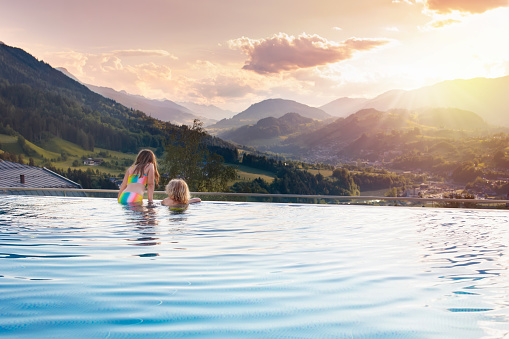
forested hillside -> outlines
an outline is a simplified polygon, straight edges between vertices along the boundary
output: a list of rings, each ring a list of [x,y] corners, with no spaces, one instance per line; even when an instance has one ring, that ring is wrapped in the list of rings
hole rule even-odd
[[[239,144],[256,146],[256,140],[263,142],[269,139],[287,136],[293,134],[313,131],[324,124],[314,119],[304,117],[297,113],[288,113],[279,118],[270,117],[259,120],[256,124],[243,126],[236,129],[229,130],[218,135],[225,140],[230,140]]]
[[[125,152],[135,152],[141,147],[151,147],[162,153],[167,134],[178,133],[186,133],[186,129],[148,117],[143,112],[129,109],[88,89],[42,61],[38,60],[23,50],[0,44],[0,133],[7,134],[18,133],[31,142],[39,142],[50,137],[58,137],[77,144],[88,150],[98,147]],[[208,144],[233,149],[233,147],[216,138],[208,138]]]

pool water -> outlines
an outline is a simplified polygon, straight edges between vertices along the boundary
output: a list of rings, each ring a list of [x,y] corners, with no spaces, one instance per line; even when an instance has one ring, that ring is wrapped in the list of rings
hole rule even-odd
[[[509,250],[509,215],[508,211],[365,206],[208,202],[192,205],[186,210],[174,210],[161,206],[124,207],[116,203],[116,199],[0,196],[0,338],[157,338],[162,337],[239,338],[500,338],[509,335]]]

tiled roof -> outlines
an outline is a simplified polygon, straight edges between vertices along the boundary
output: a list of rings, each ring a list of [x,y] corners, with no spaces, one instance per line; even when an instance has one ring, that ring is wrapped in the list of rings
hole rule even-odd
[[[78,184],[45,168],[31,166],[0,160],[0,187],[15,187],[38,188],[80,188],[82,187]],[[25,183],[23,185],[20,181],[20,175],[24,175],[25,179]]]

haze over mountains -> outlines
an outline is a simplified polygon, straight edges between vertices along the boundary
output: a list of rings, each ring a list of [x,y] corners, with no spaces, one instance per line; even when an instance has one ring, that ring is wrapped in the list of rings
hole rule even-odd
[[[509,126],[509,100],[505,99],[509,92],[509,76],[497,78],[489,78],[461,79],[445,81],[429,86],[409,91],[401,90],[394,90],[388,91],[372,99],[362,99],[340,98],[319,108],[334,116],[345,117],[364,108],[373,108],[383,111],[395,108],[411,109],[430,108],[455,108],[475,112],[484,119],[487,123],[502,126]]]
[[[416,110],[396,109],[381,111],[371,108],[361,110],[344,118],[337,118],[334,122],[320,121],[302,117],[296,113],[289,113],[279,118],[266,118],[259,120],[256,124],[244,126],[219,133],[220,138],[260,150],[283,154],[290,157],[299,159],[304,158],[312,162],[316,161],[325,162],[336,159],[352,159],[360,155],[375,154],[375,158],[379,157],[385,151],[391,152],[400,149],[405,140],[411,140],[420,135],[426,135],[425,140],[429,141],[438,138],[459,136],[480,135],[494,129],[475,113],[455,108],[424,108]]]
[[[341,118],[330,124],[313,132],[299,137],[294,141],[303,146],[310,147],[330,147],[339,150],[351,143],[363,135],[375,135],[378,133],[392,133],[399,130],[412,131],[418,134],[417,129],[420,131],[433,129],[437,130],[452,131],[472,131],[489,128],[488,126],[480,116],[472,112],[453,108],[430,108],[419,110],[418,112],[404,109],[396,109],[385,112],[370,108],[361,110],[345,118]]]
[[[209,119],[218,121],[222,119],[229,118],[235,115],[236,113],[232,111],[221,109],[216,106],[212,105],[204,105],[188,102],[176,102],[180,105],[192,111],[196,115],[205,117]]]
[[[254,104],[238,114],[215,107],[188,103],[177,103],[170,100],[155,100],[92,85],[85,85],[95,92],[129,107],[140,110],[157,119],[174,123],[190,125],[197,118],[203,121],[209,132],[244,145],[266,148],[268,144],[293,148],[292,142],[302,148],[322,147],[327,144],[336,145],[340,142],[345,146],[363,133],[375,133],[370,128],[368,121],[358,118],[366,114],[366,109],[374,109],[381,112],[388,112],[395,109],[404,109],[408,118],[413,110],[419,118],[404,119],[407,129],[412,124],[453,129],[487,128],[486,123],[495,126],[508,126],[509,101],[503,99],[509,91],[509,76],[498,78],[459,79],[441,82],[434,85],[412,90],[390,90],[372,99],[343,97],[317,108],[291,100],[279,99],[268,99]],[[396,129],[403,121],[381,118],[376,114],[370,114],[370,118],[388,128],[388,121]],[[341,121],[360,111],[364,111],[353,120]],[[382,125],[378,125],[378,132],[385,131]],[[64,70],[60,70],[72,78],[77,79]],[[289,113],[296,113],[288,117],[280,119]],[[294,128],[286,128],[294,123]],[[312,120],[303,122],[303,118]],[[359,126],[358,121],[364,121]],[[222,119],[215,123],[215,119]]]
[[[261,119],[269,117],[279,118],[288,113],[297,113],[305,117],[321,121],[337,117],[346,117],[363,109],[372,108],[382,111],[399,108],[412,110],[426,108],[457,108],[479,114],[487,123],[500,126],[509,126],[509,120],[507,116],[509,112],[509,101],[503,99],[509,91],[509,76],[498,78],[489,78],[461,79],[445,81],[429,86],[413,90],[389,90],[372,99],[343,97],[319,107],[312,107],[295,101],[282,99],[268,99],[254,104],[238,114],[212,105],[203,105],[187,102],[178,103],[170,100],[156,100],[111,89],[88,84],[84,84],[93,91],[129,107],[140,110],[153,117],[163,121],[169,121],[176,124],[192,124],[194,119],[200,119],[211,133],[215,134],[228,129],[255,124]],[[64,69],[58,69],[76,81],[80,81]]]
[[[138,110],[127,107],[92,91],[85,86],[21,49],[0,44],[0,134],[17,137],[22,140],[16,152],[37,158],[41,161],[47,161],[51,159],[43,148],[44,144],[56,139],[72,143],[88,151],[93,151],[95,147],[127,153],[136,153],[141,148],[153,148],[158,155],[163,153],[168,134],[187,134],[189,129],[155,119]],[[207,146],[214,147],[213,152],[231,153],[234,147],[217,138],[206,137]],[[23,149],[23,140],[37,144],[38,149]]]
[[[410,109],[397,108],[382,110],[372,108],[362,109],[345,117],[332,117],[321,109],[282,99],[268,99],[254,105],[222,123],[249,123],[236,129],[222,130],[219,138],[206,136],[205,141],[209,150],[233,163],[240,158],[236,146],[222,139],[228,139],[247,146],[254,146],[257,150],[273,152],[284,158],[336,166],[350,162],[358,164],[366,162],[398,170],[429,171],[445,178],[453,177],[466,183],[489,173],[494,180],[506,174],[492,170],[506,169],[509,164],[508,128],[493,125],[492,120],[505,121],[507,102],[505,98],[508,77],[496,79],[476,79],[445,82],[416,91],[391,91],[371,100],[351,100],[344,98],[323,106],[329,110],[342,103],[344,108],[355,110],[360,105],[378,105],[386,107],[408,105]],[[94,92],[88,88],[20,49],[0,44],[0,133],[8,146],[0,145],[0,152],[9,156],[8,152],[30,157],[43,164],[55,161],[65,166],[80,162],[80,154],[91,152],[96,148],[134,154],[141,148],[151,147],[161,157],[171,135],[191,135],[188,128],[161,121]],[[450,104],[462,97],[467,98],[456,103],[475,105],[484,114],[454,107],[429,107],[425,103]],[[186,114],[189,108],[170,102]],[[442,92],[449,93],[452,99],[448,102],[441,96]],[[121,169],[124,165],[111,162],[107,165]],[[459,175],[466,167],[470,172],[467,176]],[[290,182],[297,177],[288,177],[285,182]],[[247,154],[254,150],[245,148]]]
[[[364,108],[366,104],[371,99],[359,98],[352,98],[344,97],[335,100],[331,102],[320,107],[319,108],[331,115],[337,117],[345,117],[358,111]]]
[[[94,92],[99,94],[107,98],[114,100],[127,107],[139,110],[154,118],[164,121],[179,125],[192,125],[194,119],[200,119],[206,125],[212,124],[225,117],[233,116],[233,112],[223,110],[213,105],[201,105],[189,103],[178,104],[170,100],[161,100],[151,99],[138,95],[130,94],[124,91],[117,91],[111,88],[82,83],[84,85]],[[76,81],[82,82],[64,68],[56,68],[60,71]]]

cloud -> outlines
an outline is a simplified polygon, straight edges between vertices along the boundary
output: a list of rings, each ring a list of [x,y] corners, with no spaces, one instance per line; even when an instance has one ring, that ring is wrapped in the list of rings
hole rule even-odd
[[[451,25],[456,23],[460,23],[461,21],[454,19],[451,18],[451,19],[438,20],[430,22],[428,26],[430,26],[433,28],[440,28]]]
[[[392,3],[405,3],[411,5],[419,5],[423,6],[423,13],[428,16],[432,17],[432,21],[418,28],[421,30],[426,31],[441,28],[463,22],[466,17],[475,14],[482,14],[488,11],[499,8],[509,7],[509,0],[393,0]]]
[[[202,79],[195,82],[192,87],[195,90],[193,91],[195,97],[202,97],[211,99],[218,98],[222,98],[226,99],[231,98],[244,98],[247,94],[255,92],[255,89],[248,84],[235,78],[222,75],[215,78]]]
[[[56,67],[62,66],[85,83],[101,86],[111,87],[118,90],[122,89],[132,93],[155,91],[154,86],[168,86],[167,82],[172,78],[172,69],[168,63],[175,59],[171,54],[165,51],[143,50],[116,50],[108,52],[96,54],[92,53],[83,53],[72,51],[53,53],[50,58]]]
[[[439,14],[448,14],[452,13],[456,11],[463,13],[472,14],[480,14],[492,9],[509,6],[509,0],[426,0],[426,7],[430,10],[435,12]]]
[[[111,52],[111,55],[118,57],[149,57],[154,56],[169,57],[175,60],[179,59],[175,56],[166,51],[162,50],[145,50],[137,49],[135,50],[116,50]]]
[[[334,63],[352,58],[354,53],[358,51],[366,51],[390,42],[389,40],[375,39],[365,39],[351,38],[340,43],[333,42],[317,35],[309,35],[305,33],[296,37],[288,35],[284,33],[279,33],[270,38],[256,40],[244,37],[229,41],[230,47],[242,50],[248,57],[243,69],[250,70],[260,74],[276,73],[324,65]]]

